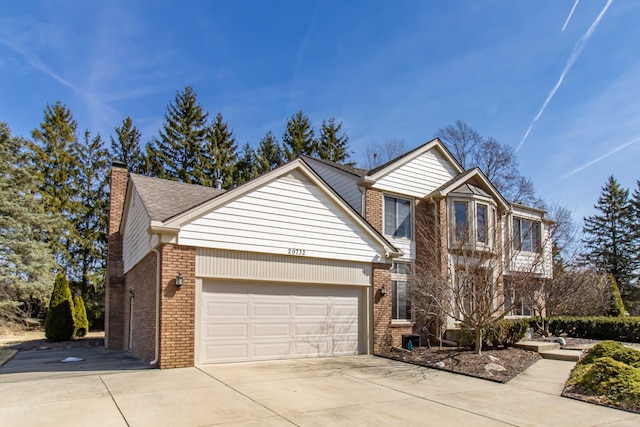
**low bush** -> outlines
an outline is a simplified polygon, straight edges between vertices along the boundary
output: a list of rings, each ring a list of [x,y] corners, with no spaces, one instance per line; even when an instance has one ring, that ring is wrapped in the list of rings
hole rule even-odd
[[[605,397],[612,404],[623,408],[637,411],[640,407],[640,369],[633,367],[609,357],[602,357],[597,359],[592,363],[583,365],[585,369],[577,370],[581,377],[575,379],[576,384],[580,385],[587,394],[592,395]]]
[[[621,362],[636,368],[640,368],[640,351],[623,346],[621,343],[609,340],[597,344],[587,353],[580,363],[583,364],[588,364],[593,363],[600,358],[608,357],[619,362]]]
[[[486,328],[483,334],[484,341],[490,346],[495,347],[507,347],[512,346],[524,338],[529,328],[529,321],[526,319],[503,319]]]
[[[483,329],[483,348],[499,347],[506,348],[515,344],[524,338],[530,326],[528,319],[502,319]],[[464,335],[463,343],[472,347],[475,345],[474,332],[463,327]]]
[[[549,319],[549,332],[557,336],[566,335],[570,337],[620,341],[627,342],[640,342],[640,317],[558,317]]]

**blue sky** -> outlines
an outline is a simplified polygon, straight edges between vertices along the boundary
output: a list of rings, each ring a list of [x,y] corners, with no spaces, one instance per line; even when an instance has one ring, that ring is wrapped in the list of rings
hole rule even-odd
[[[437,1],[237,1],[233,2],[115,1],[61,1],[4,2],[0,21],[0,120],[8,123],[14,135],[27,136],[41,122],[45,105],[59,100],[70,108],[81,128],[100,133],[106,140],[126,116],[131,116],[146,142],[158,133],[167,105],[185,85],[193,85],[202,104],[213,116],[220,111],[233,130],[240,146],[247,142],[255,146],[268,130],[281,137],[287,118],[301,108],[318,128],[323,119],[333,116],[342,123],[357,161],[363,161],[366,144],[400,137],[408,150],[434,137],[438,129],[461,118],[482,134],[518,148],[521,173],[532,178],[540,194],[551,203],[559,202],[573,210],[576,221],[593,213],[593,206],[607,177],[612,174],[626,187],[635,187],[640,171],[640,2],[625,0]]]

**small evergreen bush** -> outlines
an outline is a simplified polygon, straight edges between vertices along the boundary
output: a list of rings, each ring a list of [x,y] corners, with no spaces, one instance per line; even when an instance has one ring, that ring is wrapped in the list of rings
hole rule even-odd
[[[45,337],[50,340],[55,342],[60,341],[67,341],[73,336],[74,330],[73,302],[68,282],[64,274],[58,273],[54,283],[54,288],[51,297],[48,310],[45,321]]]
[[[624,305],[619,288],[615,279],[611,273],[609,276],[609,281],[611,285],[611,291],[608,305],[606,311],[606,315],[612,317],[623,317],[625,314],[625,309]]]
[[[621,343],[609,340],[608,341],[604,341],[594,346],[580,362],[582,364],[587,364],[594,363],[598,358],[608,357],[636,368],[640,368],[640,351],[623,346]]]
[[[626,409],[637,410],[640,408],[640,369],[633,367],[609,357],[603,357],[596,359],[592,364],[583,364],[583,369],[577,370],[573,370],[581,376],[579,378],[573,377],[573,379],[578,385],[582,386],[587,393],[592,395],[605,397],[613,404]]]
[[[502,347],[506,348],[515,344],[524,338],[529,328],[529,321],[526,319],[503,319],[486,328],[483,334],[483,339],[489,346],[496,347]]]
[[[73,314],[75,330],[74,332],[74,336],[79,337],[85,336],[88,331],[89,327],[85,305],[82,297],[77,295],[74,299],[74,312]]]

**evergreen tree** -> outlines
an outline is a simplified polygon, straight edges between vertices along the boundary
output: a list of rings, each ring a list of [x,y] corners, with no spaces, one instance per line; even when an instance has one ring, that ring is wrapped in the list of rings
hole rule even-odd
[[[349,163],[347,161],[350,157],[348,141],[349,139],[346,134],[338,135],[342,127],[342,123],[336,124],[335,119],[332,117],[327,120],[323,120],[322,124],[321,133],[317,142],[317,156],[321,159],[327,160],[338,163],[345,163],[353,165],[353,162]]]
[[[284,163],[283,152],[282,148],[270,130],[262,139],[259,144],[256,154],[257,170],[259,175],[274,169]]]
[[[55,281],[45,322],[45,337],[50,340],[56,342],[69,340],[73,336],[74,330],[73,303],[72,297],[67,279],[63,273],[58,273]]]
[[[54,259],[47,243],[43,241],[44,230],[56,228],[53,224],[58,221],[58,216],[44,213],[42,200],[34,196],[36,190],[33,176],[35,172],[28,159],[28,153],[23,149],[27,144],[24,139],[11,136],[8,126],[0,121],[0,199],[0,321],[19,322],[27,317],[38,317],[44,314],[52,288]]]
[[[202,159],[202,176],[201,185],[214,186],[217,178],[221,180],[223,189],[229,189],[234,187],[234,178],[236,175],[236,170],[237,148],[233,132],[228,125],[223,119],[222,114],[218,113],[214,121],[208,128],[205,139],[205,144]]]
[[[584,218],[585,225],[583,229],[586,252],[582,255],[583,259],[593,264],[602,271],[612,274],[621,291],[623,298],[628,296],[633,269],[632,259],[634,254],[631,243],[630,232],[630,225],[631,211],[628,198],[628,190],[621,187],[612,175],[603,188],[597,202],[594,206],[597,211],[595,215]]]
[[[86,130],[83,144],[79,144],[76,149],[79,163],[75,214],[70,218],[76,237],[71,251],[73,256],[73,279],[74,293],[80,293],[87,301],[92,322],[96,315],[102,316],[104,305],[104,282],[106,262],[107,244],[108,214],[109,157],[109,153],[104,147],[99,133],[94,139]]]
[[[73,298],[74,305],[73,311],[74,329],[74,336],[79,337],[85,336],[89,329],[89,322],[87,318],[87,314],[84,302],[82,296],[77,296]]]
[[[45,211],[54,215],[60,215],[63,219],[55,229],[49,229],[47,233],[47,240],[57,261],[65,270],[69,269],[72,259],[70,249],[73,230],[67,219],[74,214],[75,207],[74,202],[78,191],[76,178],[79,168],[76,155],[74,151],[77,143],[77,124],[68,108],[58,102],[54,106],[47,105],[44,112],[44,119],[39,128],[32,130],[32,136],[36,142],[29,145],[33,152],[34,180]]]
[[[243,148],[239,160],[238,158],[236,173],[236,184],[239,185],[245,182],[250,180],[258,175],[258,171],[256,157],[256,153],[248,143],[246,143]]]
[[[141,165],[141,169],[140,173],[152,177],[160,177],[163,173],[163,168],[156,154],[158,149],[154,141],[149,141],[144,150],[144,154]]]
[[[313,155],[316,150],[316,144],[314,138],[314,131],[307,116],[306,117],[301,110],[288,119],[285,132],[282,138],[282,143],[287,161],[290,161],[302,154],[309,155]]]
[[[186,86],[182,92],[177,92],[174,101],[167,106],[167,113],[165,113],[165,123],[159,133],[159,139],[155,139],[151,148],[155,158],[150,162],[157,162],[161,167],[158,171],[158,177],[175,180],[188,183],[200,184],[203,178],[200,162],[202,155],[202,149],[207,132],[207,124],[208,113],[204,112],[202,107],[197,101],[195,92],[192,87]]]
[[[140,144],[141,132],[134,126],[130,117],[126,117],[123,121],[120,127],[114,128],[118,139],[111,138],[111,154],[114,160],[124,163],[129,171],[135,173],[142,173],[143,169],[144,155],[143,157]]]

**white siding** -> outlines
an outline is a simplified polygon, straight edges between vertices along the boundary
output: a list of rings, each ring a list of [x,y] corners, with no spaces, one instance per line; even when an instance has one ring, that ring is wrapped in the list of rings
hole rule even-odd
[[[337,193],[351,206],[359,213],[362,213],[362,194],[359,189],[357,183],[360,179],[359,177],[336,168],[317,161],[310,160],[308,163],[317,174]]]
[[[298,171],[281,177],[182,226],[178,238],[178,244],[190,246],[287,255],[294,249],[294,254],[306,257],[368,262],[379,262],[385,259],[381,245],[324,192],[309,181]]]
[[[415,260],[416,256],[416,247],[415,240],[403,239],[398,239],[388,236],[386,236],[389,241],[392,245],[403,253],[403,255],[397,259],[400,260]]]
[[[408,195],[418,198],[422,198],[458,174],[456,172],[444,157],[435,149],[431,149],[418,157],[393,170],[386,175],[378,179],[373,188],[394,193]]]
[[[134,187],[129,207],[125,210],[126,218],[124,218],[123,249],[123,258],[124,272],[127,272],[143,259],[145,255],[149,252],[148,242],[149,236],[147,231],[150,224],[150,219],[137,192]]]
[[[369,286],[371,282],[371,263],[297,257],[285,255],[263,254],[212,249],[198,248],[196,252],[196,275],[199,277],[272,281],[282,282]]]

